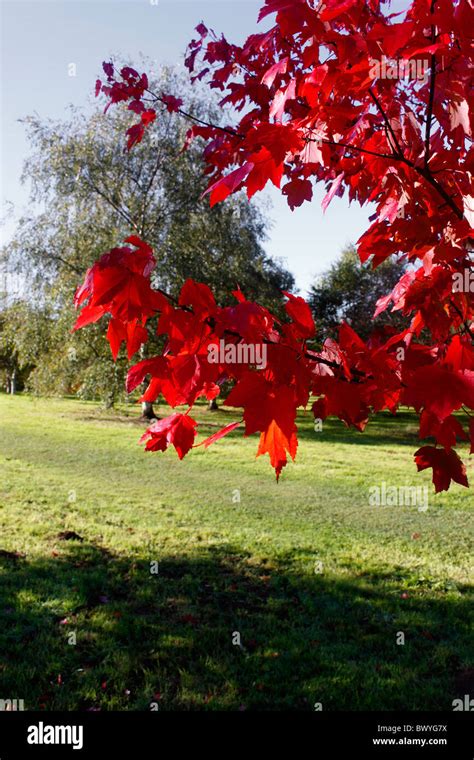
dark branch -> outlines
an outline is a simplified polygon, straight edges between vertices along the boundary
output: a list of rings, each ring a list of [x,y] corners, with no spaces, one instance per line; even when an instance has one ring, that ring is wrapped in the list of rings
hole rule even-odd
[[[404,158],[402,150],[397,138],[386,114],[379,100],[373,91],[369,88],[368,92],[371,97],[376,105],[382,116],[384,120],[386,126],[394,142],[394,146],[390,145],[394,151],[394,152],[399,158]],[[389,144],[391,142],[388,140]]]
[[[430,139],[433,113],[436,72],[436,59],[434,54],[431,55],[430,80],[430,88],[428,106],[427,110],[425,138],[425,166],[427,169],[430,156]],[[436,30],[434,24],[431,27],[431,40],[433,44],[436,39]],[[435,0],[432,0],[430,11],[432,15],[434,14],[435,4]]]

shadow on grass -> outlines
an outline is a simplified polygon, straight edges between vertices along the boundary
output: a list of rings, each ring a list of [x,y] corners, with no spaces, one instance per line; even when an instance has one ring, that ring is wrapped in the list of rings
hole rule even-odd
[[[412,412],[400,412],[395,416],[388,413],[382,413],[371,417],[364,432],[360,432],[354,428],[349,428],[341,421],[335,418],[329,418],[323,422],[322,431],[315,431],[313,415],[309,406],[306,412],[299,410],[296,422],[298,427],[298,440],[315,441],[368,446],[388,446],[392,444],[405,446],[422,445],[418,436],[417,416]],[[211,433],[229,423],[238,420],[240,415],[239,410],[221,409],[211,421],[208,416],[200,421],[200,431]],[[238,439],[242,437],[244,425],[227,435],[229,439]]]
[[[402,599],[403,577],[399,570],[343,579],[310,572],[306,576],[288,559],[282,558],[278,567],[270,560],[258,563],[232,548],[223,546],[198,549],[188,557],[141,555],[127,559],[85,542],[67,541],[62,555],[36,561],[0,555],[1,608],[0,619],[0,698],[24,699],[26,709],[91,709],[146,710],[157,705],[160,710],[312,710],[319,701],[325,710],[396,709],[427,710],[451,710],[452,700],[474,686],[469,664],[469,586],[450,596],[414,592]],[[405,645],[396,645],[398,633],[405,634]],[[152,561],[158,561],[158,574],[150,573]]]
[[[313,421],[311,415],[302,415],[298,417],[299,427],[298,437],[302,440],[320,440],[326,442],[367,446],[374,445],[390,446],[390,444],[412,446],[419,443],[417,419],[413,412],[398,412],[396,416],[386,413],[382,413],[372,416],[363,432],[358,431],[354,428],[349,428],[340,420],[333,418],[329,418],[323,422],[323,428],[322,432],[316,432],[313,427]]]
[[[315,431],[313,415],[309,404],[307,411],[299,410],[296,421],[298,428],[298,440],[305,441],[370,446],[390,446],[391,444],[405,446],[422,445],[418,436],[418,419],[414,412],[402,411],[394,415],[387,413],[381,413],[371,417],[364,432],[348,427],[341,421],[335,418],[329,418],[323,422],[323,431]],[[231,422],[235,422],[242,417],[242,410],[220,406],[217,413],[209,413],[206,407],[197,404],[194,409],[194,416],[199,420],[199,429],[202,434],[210,435]],[[125,417],[117,412],[82,415],[80,421],[122,424],[128,426],[147,427],[150,423],[142,418],[136,410]],[[244,432],[244,424],[227,435],[227,439],[241,439]],[[167,416],[172,410],[164,406],[156,406],[156,413],[161,417]],[[177,407],[177,411],[185,411],[186,407]],[[424,441],[430,443],[432,439]],[[259,435],[255,435],[256,441]]]

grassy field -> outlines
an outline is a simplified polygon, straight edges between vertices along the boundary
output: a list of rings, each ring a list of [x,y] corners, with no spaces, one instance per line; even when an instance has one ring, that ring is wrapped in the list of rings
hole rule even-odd
[[[198,448],[180,463],[174,452],[144,454],[137,441],[144,428],[135,405],[105,412],[94,403],[0,396],[0,590],[0,698],[24,699],[26,709],[115,710],[314,710],[317,702],[326,710],[452,710],[452,699],[474,692],[472,621],[474,502],[472,492],[458,486],[435,499],[427,472],[417,475],[412,456],[417,445],[415,417],[379,416],[362,435],[329,421],[318,434],[305,414],[300,413],[300,451],[277,485],[266,458],[255,459],[256,439],[244,439],[238,430],[206,451]],[[384,482],[388,485],[429,485],[430,505],[426,512],[412,506],[369,506],[368,489]],[[237,416],[229,411],[210,413],[201,406],[196,415],[207,435]],[[474,485],[474,466],[468,467]]]

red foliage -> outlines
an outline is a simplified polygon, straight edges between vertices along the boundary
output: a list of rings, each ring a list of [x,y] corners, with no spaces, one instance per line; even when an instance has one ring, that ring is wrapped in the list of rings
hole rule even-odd
[[[193,77],[222,92],[221,104],[244,114],[234,126],[194,125],[188,132],[188,143],[198,135],[208,143],[204,153],[211,206],[244,188],[250,198],[270,181],[281,189],[292,209],[311,199],[315,182],[325,184],[324,210],[335,196],[347,195],[350,201],[377,205],[370,226],[358,242],[359,257],[375,267],[395,253],[414,265],[391,292],[377,303],[377,312],[399,310],[411,319],[408,329],[383,341],[379,335],[365,343],[346,324],[341,325],[339,341],[326,341],[322,351],[312,351],[307,343],[316,333],[309,309],[303,300],[286,293],[288,321],[281,323],[263,307],[249,301],[237,290],[235,307],[219,308],[207,286],[186,282],[177,305],[152,289],[148,279],[154,261],[149,246],[136,238],[128,238],[137,248],[118,248],[105,255],[89,272],[75,299],[78,306],[87,299],[76,328],[110,313],[109,339],[115,356],[123,340],[132,354],[144,339],[145,320],[159,311],[158,332],[169,336],[163,355],[134,367],[129,374],[129,390],[149,374],[152,379],[144,398],[151,401],[161,392],[170,405],[191,404],[200,396],[214,398],[225,378],[237,381],[226,403],[244,409],[245,434],[261,432],[258,454],[268,453],[277,474],[296,453],[296,409],[315,395],[314,416],[336,415],[347,424],[363,430],[371,413],[408,404],[421,415],[420,437],[433,437],[437,447],[423,446],[415,456],[418,469],[432,468],[436,491],[447,489],[452,480],[467,486],[465,468],[453,449],[458,439],[470,439],[474,451],[474,353],[472,242],[474,237],[473,46],[474,7],[471,0],[414,0],[405,14],[386,14],[381,0],[325,0],[321,2],[266,0],[258,19],[277,14],[270,31],[251,35],[242,46],[234,45],[200,24],[185,61]],[[128,149],[140,141],[157,111],[145,107],[143,96],[153,97],[157,105],[190,118],[176,96],[149,93],[147,76],[127,67],[117,74],[111,62],[105,64],[106,83],[96,82],[96,94],[103,92],[111,103],[129,102],[129,109],[140,115],[140,122],[128,130]],[[163,449],[173,442],[181,458],[193,444],[196,424],[186,415],[175,415],[149,429],[146,448]],[[232,351],[243,344],[266,346],[267,364],[256,370],[252,362],[232,361]],[[209,361],[209,349],[222,341],[230,361]],[[468,416],[468,427],[452,414],[462,408]],[[207,440],[207,445],[236,426],[231,425]]]

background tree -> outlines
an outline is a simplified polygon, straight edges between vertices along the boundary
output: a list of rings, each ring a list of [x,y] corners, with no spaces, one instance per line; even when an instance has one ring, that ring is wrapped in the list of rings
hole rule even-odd
[[[207,184],[203,174],[202,146],[196,142],[183,152],[187,127],[168,113],[133,151],[124,154],[120,137],[136,116],[130,112],[115,111],[104,116],[102,107],[94,105],[91,116],[73,108],[66,124],[30,117],[25,120],[33,150],[23,169],[23,181],[30,181],[32,199],[41,209],[22,219],[16,237],[3,253],[11,271],[22,272],[35,301],[50,304],[52,319],[47,352],[39,356],[30,380],[31,388],[40,393],[74,393],[84,398],[101,397],[109,406],[122,396],[128,359],[122,353],[114,363],[105,340],[106,325],[94,324],[88,332],[69,334],[76,317],[71,301],[82,274],[103,251],[133,232],[146,238],[154,248],[157,258],[153,284],[176,298],[184,281],[190,277],[208,283],[223,301],[231,299],[228,286],[240,287],[248,298],[259,298],[262,303],[279,308],[281,290],[292,288],[294,279],[281,263],[273,260],[263,250],[266,222],[258,206],[248,204],[244,197],[236,197],[231,204],[210,209],[200,198]],[[163,69],[152,84],[158,89],[186,88],[195,118],[220,119],[212,98],[194,90],[172,69]],[[148,342],[141,349],[141,359],[164,347],[150,327]]]
[[[28,301],[19,299],[9,304],[4,304],[0,310],[0,372],[2,376],[2,383],[7,393],[13,394],[24,389],[31,371],[35,368],[39,356],[43,355],[47,351],[49,330],[51,326],[51,321],[46,309],[34,308]]]
[[[344,248],[339,258],[326,272],[322,274],[311,288],[308,295],[308,302],[312,310],[318,329],[318,338],[321,343],[327,336],[336,339],[341,321],[346,321],[366,341],[374,329],[388,326],[400,331],[408,325],[408,321],[399,311],[393,312],[385,311],[372,321],[378,299],[391,292],[406,270],[405,261],[393,258],[388,259],[374,270],[369,263],[361,263],[354,244]]]

